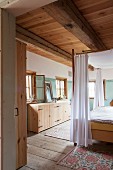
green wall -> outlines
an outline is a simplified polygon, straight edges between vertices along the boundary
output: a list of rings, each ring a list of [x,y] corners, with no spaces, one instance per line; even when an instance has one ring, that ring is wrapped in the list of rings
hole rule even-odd
[[[68,81],[68,99],[71,100],[72,96],[72,81]]]
[[[113,99],[113,80],[106,80],[106,85],[105,89],[106,95],[105,106],[109,106],[110,101]],[[93,99],[90,99],[90,110],[94,109],[93,108]]]
[[[113,99],[113,80],[106,80],[106,88],[105,86],[106,95],[105,106],[109,106],[110,101]],[[53,97],[56,97],[56,79],[50,78],[45,78],[46,81],[51,81],[52,85],[53,95]],[[72,81],[68,81],[68,99],[71,100],[72,94]],[[93,99],[90,99],[90,110],[94,109],[93,108]]]
[[[107,80],[106,83],[106,95],[105,106],[108,106],[110,102],[113,98],[113,80]]]

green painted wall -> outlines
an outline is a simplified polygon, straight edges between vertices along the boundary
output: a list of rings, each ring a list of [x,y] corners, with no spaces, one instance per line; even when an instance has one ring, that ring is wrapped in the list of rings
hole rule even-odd
[[[68,81],[68,99],[71,100],[72,96],[72,81]]]
[[[106,80],[106,87],[105,92],[106,90],[106,95],[105,106],[108,106],[110,102],[113,98],[113,80]],[[56,80],[52,78],[45,78],[46,81],[51,81],[52,85],[53,95],[53,97],[56,97]],[[72,94],[72,81],[68,81],[68,99],[71,100]],[[90,99],[89,103],[90,101],[90,110],[94,109],[93,108],[93,99]]]
[[[110,102],[113,98],[113,80],[107,80],[106,83],[106,95],[105,106],[108,106]]]

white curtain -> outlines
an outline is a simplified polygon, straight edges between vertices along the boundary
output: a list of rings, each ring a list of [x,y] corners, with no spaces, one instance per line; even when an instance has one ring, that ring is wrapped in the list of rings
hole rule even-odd
[[[86,146],[87,148],[88,144],[92,144],[92,140],[90,124],[89,109],[88,91],[88,55],[86,54],[82,54],[78,56],[74,56],[73,73],[73,91],[72,102],[71,119],[71,135],[70,140],[78,145]]]
[[[101,71],[101,69],[97,69],[96,80],[95,87],[95,91],[94,100],[93,109],[94,109],[99,106],[104,106],[104,94],[103,85],[103,81]]]

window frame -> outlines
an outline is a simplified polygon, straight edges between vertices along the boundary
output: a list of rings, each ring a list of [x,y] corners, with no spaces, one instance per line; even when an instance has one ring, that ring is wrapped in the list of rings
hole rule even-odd
[[[68,98],[68,94],[67,85],[67,78],[59,77],[56,76],[56,80],[60,81],[64,81],[64,95],[66,96],[66,100]],[[57,94],[57,90],[56,88],[56,92]],[[60,97],[61,99],[61,96]]]
[[[29,75],[31,76],[31,91],[33,99],[31,100],[35,100],[36,98],[36,72],[28,70],[26,72],[26,76]],[[30,99],[27,99],[27,91],[26,94],[26,100],[27,102],[31,102]],[[25,87],[28,88],[30,87]]]
[[[107,80],[103,79],[103,86],[104,96],[104,100],[106,100],[106,81]],[[96,83],[96,80],[91,80],[87,83],[93,82]],[[90,97],[89,95],[89,99],[94,99],[94,97]]]
[[[96,81],[94,80],[90,80],[88,83],[88,84],[92,82],[96,83]],[[89,99],[94,99],[94,97],[90,97],[89,95]]]

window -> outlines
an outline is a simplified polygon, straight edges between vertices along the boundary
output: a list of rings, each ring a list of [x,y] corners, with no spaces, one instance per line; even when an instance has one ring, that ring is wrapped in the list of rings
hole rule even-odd
[[[45,76],[43,75],[36,75],[36,95],[38,103],[41,103],[45,102]]]
[[[30,99],[32,95],[32,88],[31,75],[26,75],[26,94],[27,100],[31,100]]]
[[[89,98],[92,99],[94,98],[95,85],[95,81],[90,81],[89,84]],[[106,99],[106,89],[105,91],[106,87],[105,89],[106,85],[106,81],[104,79],[103,81],[103,85],[104,95],[104,99]]]
[[[94,98],[95,85],[95,81],[91,81],[90,83],[89,81],[89,98]]]
[[[34,100],[36,97],[36,72],[28,71],[26,73],[26,100],[29,101]]]
[[[57,98],[65,98],[63,97],[67,98],[67,79],[63,78],[56,78],[56,92]]]

